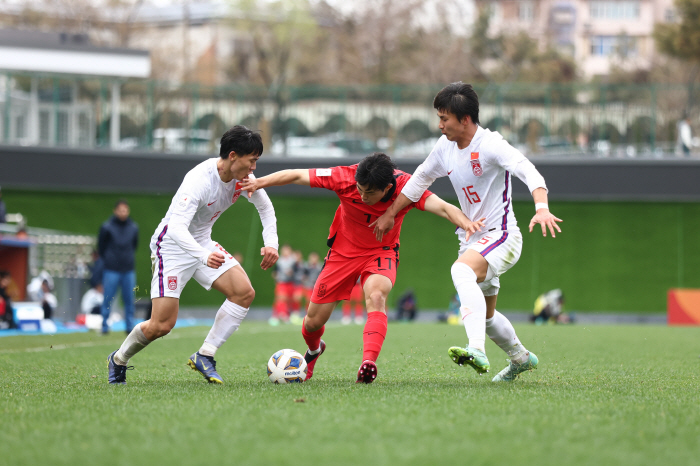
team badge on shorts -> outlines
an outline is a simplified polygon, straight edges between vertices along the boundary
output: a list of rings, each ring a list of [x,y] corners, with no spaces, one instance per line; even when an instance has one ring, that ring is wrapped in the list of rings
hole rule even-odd
[[[470,160],[472,167],[473,174],[478,177],[478,176],[482,176],[483,172],[482,168],[479,161],[479,153],[477,152],[471,152],[471,160]]]
[[[169,276],[167,277],[168,289],[173,291],[177,289],[177,276]]]
[[[318,295],[321,298],[325,296],[327,290],[325,284],[322,284],[319,286]]]

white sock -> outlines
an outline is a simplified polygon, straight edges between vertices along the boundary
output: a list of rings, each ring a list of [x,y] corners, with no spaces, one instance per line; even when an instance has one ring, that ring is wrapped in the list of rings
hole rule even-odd
[[[239,327],[241,323],[246,316],[249,308],[245,308],[226,299],[216,314],[214,325],[211,329],[199,351],[200,354],[213,357],[217,351],[223,344]]]
[[[120,365],[126,365],[133,356],[147,346],[150,342],[145,336],[141,329],[141,324],[139,324],[134,327],[125,340],[118,351],[114,354],[114,361]]]
[[[485,299],[481,290],[477,283],[477,277],[473,270],[467,265],[463,263],[457,262],[452,265],[451,272],[454,284],[460,299],[462,320],[469,340],[469,346],[485,352],[485,328],[486,306]]]
[[[321,349],[320,343],[319,346],[316,350],[307,350],[307,351],[310,355],[314,355],[319,353]]]
[[[486,319],[486,332],[490,339],[500,347],[506,353],[512,362],[519,364],[526,361],[529,355],[527,349],[523,346],[518,338],[512,325],[507,318],[496,310],[494,316],[490,319]]]

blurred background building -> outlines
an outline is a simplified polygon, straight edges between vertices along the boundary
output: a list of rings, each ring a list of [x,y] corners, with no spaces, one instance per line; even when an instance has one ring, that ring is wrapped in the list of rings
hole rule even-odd
[[[217,150],[217,137],[228,127],[239,122],[263,131],[268,154],[279,156],[348,156],[383,150],[402,157],[424,157],[439,135],[430,102],[443,83],[459,80],[474,82],[482,102],[482,125],[500,132],[525,153],[638,157],[662,157],[677,154],[677,123],[683,112],[693,113],[692,67],[659,52],[653,33],[658,24],[677,24],[680,20],[672,0],[549,1],[541,0],[358,2],[351,6],[337,2],[296,0],[285,2],[160,1],[47,0],[0,3],[0,91],[0,143],[7,144],[211,154]]]

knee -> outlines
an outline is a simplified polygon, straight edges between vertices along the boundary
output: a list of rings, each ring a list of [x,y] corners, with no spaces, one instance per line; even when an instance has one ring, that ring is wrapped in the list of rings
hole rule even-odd
[[[248,288],[241,292],[235,294],[226,298],[230,299],[229,300],[245,308],[249,308],[253,301],[255,297],[255,291],[251,285]]]
[[[385,311],[386,296],[380,290],[376,290],[371,292],[367,298],[367,305],[368,311],[370,308],[375,311]]]
[[[315,332],[322,328],[325,323],[320,322],[320,320],[316,318],[310,318],[308,315],[304,318],[303,325],[306,332],[311,333]]]
[[[147,339],[151,341],[169,334],[172,329],[174,325],[169,322],[154,322],[150,321],[146,330],[142,326],[142,330]]]
[[[462,262],[457,261],[452,265],[451,270],[451,274],[454,284],[460,283],[466,281],[477,281],[477,276],[473,269],[466,264]]]

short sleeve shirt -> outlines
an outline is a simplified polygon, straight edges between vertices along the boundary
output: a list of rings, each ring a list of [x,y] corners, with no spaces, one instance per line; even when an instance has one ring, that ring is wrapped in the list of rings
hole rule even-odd
[[[342,166],[309,170],[311,187],[324,188],[335,192],[340,200],[340,205],[337,210],[329,233],[329,244],[335,252],[347,257],[352,257],[360,255],[369,255],[378,249],[398,248],[400,232],[403,219],[407,212],[414,207],[425,211],[425,201],[432,194],[429,190],[425,191],[419,200],[408,205],[396,215],[394,228],[384,235],[381,242],[377,241],[373,228],[368,226],[383,214],[394,201],[410,178],[409,174],[399,170],[395,170],[394,175],[395,182],[393,187],[382,200],[371,206],[363,203],[356,184],[355,175],[358,165]]]

